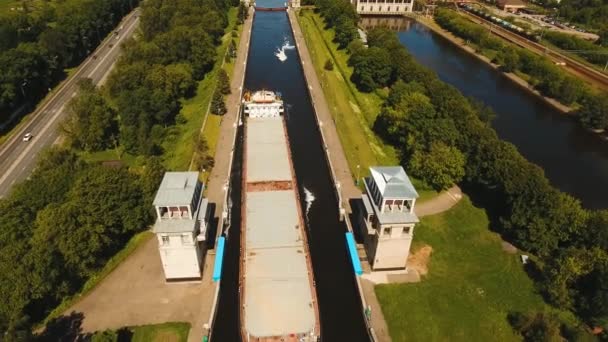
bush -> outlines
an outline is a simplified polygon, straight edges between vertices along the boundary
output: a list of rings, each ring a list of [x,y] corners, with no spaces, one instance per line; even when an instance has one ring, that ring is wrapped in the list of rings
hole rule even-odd
[[[227,111],[223,96],[220,89],[216,88],[214,92],[211,104],[211,111],[213,114],[220,115],[224,115]]]
[[[324,66],[324,69],[328,71],[332,71],[334,68],[333,61],[332,63],[331,59],[327,59],[327,60]]]

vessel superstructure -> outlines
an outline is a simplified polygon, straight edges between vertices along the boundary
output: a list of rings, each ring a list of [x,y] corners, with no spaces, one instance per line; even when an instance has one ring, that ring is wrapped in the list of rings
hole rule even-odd
[[[243,100],[243,111],[245,118],[242,206],[240,276],[240,316],[243,341],[318,341],[320,332],[319,314],[312,267],[297,185],[293,168],[283,113],[283,102],[277,94],[269,91],[245,93]]]

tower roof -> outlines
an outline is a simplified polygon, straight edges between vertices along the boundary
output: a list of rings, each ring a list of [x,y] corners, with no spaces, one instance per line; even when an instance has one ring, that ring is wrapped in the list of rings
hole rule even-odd
[[[198,180],[198,172],[166,172],[160,185],[153,203],[154,206],[166,206],[187,205],[191,203],[194,195]]]
[[[387,199],[394,198],[405,198],[407,199],[418,198],[419,196],[409,178],[401,166],[378,166],[376,167],[370,167],[371,176],[381,193],[383,198]]]

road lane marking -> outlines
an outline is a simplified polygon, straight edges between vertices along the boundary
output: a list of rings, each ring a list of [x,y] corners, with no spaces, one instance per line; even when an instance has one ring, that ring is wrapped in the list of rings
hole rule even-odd
[[[35,135],[26,148],[13,163],[11,166],[4,174],[0,179],[0,184],[2,184],[6,179],[14,170],[21,161],[27,156],[29,151],[36,145],[35,143],[42,137],[43,137],[46,132],[49,128],[54,122],[64,109],[65,104],[60,107],[60,108],[54,116],[47,123],[40,132]]]
[[[118,41],[110,50],[100,61],[88,75],[89,78],[92,78],[93,76],[97,71],[104,63],[107,58],[110,57],[111,53],[114,49],[119,48],[119,46],[125,38],[126,37],[130,35],[131,34],[123,34],[119,39]],[[129,26],[127,29],[127,32],[131,30],[132,29],[134,25],[138,24],[139,20],[136,18]]]
[[[54,94],[52,94],[48,101],[39,108],[34,110],[31,114],[33,114],[31,118],[23,128],[16,132],[13,136],[0,146],[0,155],[3,155],[9,151],[11,147],[15,146],[21,138],[21,136],[29,130],[31,124],[44,115],[43,114],[59,97],[65,95],[65,92],[71,87],[72,87],[79,77],[93,60],[90,56],[82,62],[73,76],[61,82],[57,87]],[[138,21],[139,8],[135,8],[131,13],[121,20],[123,24],[134,18]],[[106,48],[106,46],[112,42],[113,35],[108,35],[93,53],[100,51]]]

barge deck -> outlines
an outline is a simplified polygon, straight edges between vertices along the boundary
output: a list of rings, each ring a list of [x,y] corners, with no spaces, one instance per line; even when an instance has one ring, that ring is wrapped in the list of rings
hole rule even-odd
[[[241,270],[240,275],[241,326],[243,341],[317,341],[320,333],[319,314],[312,268],[296,179],[291,160],[286,128],[283,117],[278,115],[270,117],[246,117],[245,122],[245,133],[242,208]]]

